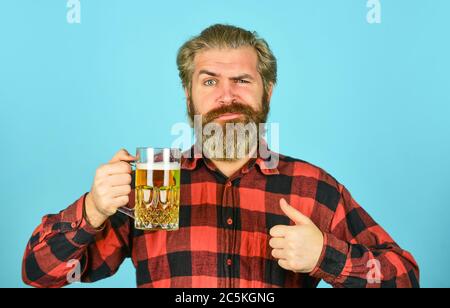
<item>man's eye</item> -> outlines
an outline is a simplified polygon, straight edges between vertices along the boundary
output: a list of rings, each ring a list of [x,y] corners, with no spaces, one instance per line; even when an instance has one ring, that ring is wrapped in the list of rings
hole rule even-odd
[[[212,86],[216,84],[216,80],[215,80],[212,79],[208,80],[204,82],[204,85],[208,86]]]
[[[235,82],[238,83],[249,83],[249,81],[242,79],[236,79]]]

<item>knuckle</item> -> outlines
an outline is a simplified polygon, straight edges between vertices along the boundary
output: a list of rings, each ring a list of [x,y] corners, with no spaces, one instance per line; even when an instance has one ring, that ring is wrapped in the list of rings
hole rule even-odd
[[[127,162],[121,161],[118,163],[122,170],[123,169],[125,171],[129,172],[131,171],[131,167]]]
[[[295,240],[296,236],[295,232],[294,232],[291,230],[290,230],[286,232],[285,238],[291,242],[294,240]]]
[[[101,176],[96,176],[94,179],[94,184],[96,187],[100,187],[103,186],[104,180],[105,179]]]
[[[292,241],[288,242],[288,243],[287,247],[292,250],[294,250],[296,248],[296,244]]]
[[[100,165],[96,170],[96,174],[97,176],[101,174],[103,172],[104,166],[105,165]]]
[[[105,173],[106,175],[108,171],[111,167],[111,165],[110,164],[103,164],[97,169],[98,175],[103,176]]]
[[[97,175],[95,178],[95,183],[97,186],[101,186],[102,185],[104,181],[104,177],[100,176],[102,175]]]

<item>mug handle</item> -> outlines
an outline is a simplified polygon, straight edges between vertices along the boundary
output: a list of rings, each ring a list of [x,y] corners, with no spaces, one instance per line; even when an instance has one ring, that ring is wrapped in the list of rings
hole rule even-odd
[[[135,219],[134,210],[134,209],[124,206],[119,208],[118,207],[118,212],[122,213],[132,218],[133,219]],[[135,162],[126,162],[129,163],[131,165],[132,169],[135,168],[136,164]],[[133,184],[133,180],[132,178],[132,182]],[[133,187],[132,189],[134,189]]]
[[[134,209],[130,209],[130,208],[123,206],[125,207],[118,208],[117,210],[122,213],[134,219],[135,219],[134,213]]]

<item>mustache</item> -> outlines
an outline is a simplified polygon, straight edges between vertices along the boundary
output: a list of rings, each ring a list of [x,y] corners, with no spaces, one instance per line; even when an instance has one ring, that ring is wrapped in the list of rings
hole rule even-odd
[[[257,113],[258,112],[251,107],[250,106],[239,103],[233,103],[233,104],[221,106],[206,113],[203,117],[203,121],[204,123],[208,123],[219,117],[224,114],[229,113],[239,113],[244,115],[247,119],[252,118],[255,113]]]

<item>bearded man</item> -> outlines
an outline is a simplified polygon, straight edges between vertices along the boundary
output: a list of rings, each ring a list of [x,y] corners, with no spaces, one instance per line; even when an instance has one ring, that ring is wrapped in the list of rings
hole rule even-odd
[[[277,76],[277,61],[266,42],[255,33],[230,25],[213,25],[185,43],[178,52],[177,63],[181,80],[185,91],[188,114],[192,125],[198,118],[203,128],[196,132],[197,142],[181,161],[181,191],[179,231],[144,231],[135,229],[132,219],[117,211],[120,207],[134,204],[131,162],[137,159],[122,148],[112,159],[98,168],[91,189],[59,214],[45,216],[33,234],[26,248],[23,264],[23,278],[26,283],[39,287],[57,287],[66,285],[74,261],[79,265],[81,282],[90,282],[112,276],[126,258],[130,257],[136,269],[137,287],[216,287],[225,288],[316,287],[321,279],[335,287],[419,287],[418,266],[411,254],[401,248],[363,209],[352,197],[347,189],[324,170],[307,162],[267,150],[264,156],[260,152],[268,146],[262,137]]]

